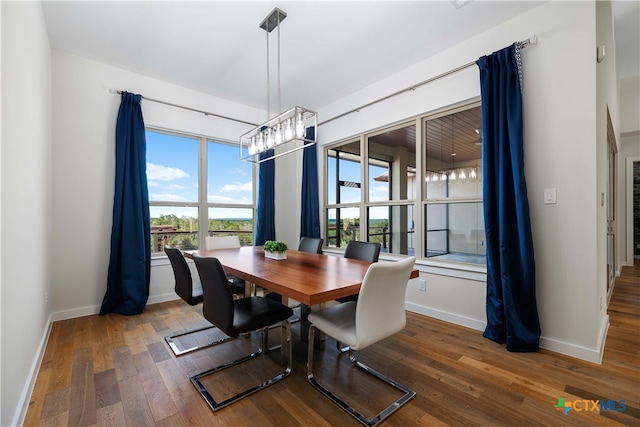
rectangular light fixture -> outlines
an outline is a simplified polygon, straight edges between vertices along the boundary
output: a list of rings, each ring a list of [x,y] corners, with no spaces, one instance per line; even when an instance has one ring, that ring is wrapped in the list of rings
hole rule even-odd
[[[316,143],[317,113],[299,106],[295,106],[241,136],[240,141],[240,156],[242,160],[258,163],[278,157],[301,149]],[[276,149],[273,156],[261,159],[259,155],[272,149]],[[307,132],[310,127],[314,127],[314,132]]]

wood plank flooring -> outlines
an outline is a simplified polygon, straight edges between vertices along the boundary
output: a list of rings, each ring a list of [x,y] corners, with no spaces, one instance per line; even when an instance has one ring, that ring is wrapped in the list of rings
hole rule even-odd
[[[257,337],[253,336],[176,358],[163,340],[166,335],[206,325],[198,307],[192,308],[180,300],[148,306],[143,315],[127,317],[119,315],[91,316],[54,323],[25,420],[26,426],[303,426],[358,426],[356,421],[321,395],[306,382],[306,348],[297,338],[299,323],[294,325],[294,366],[292,374],[284,380],[216,413],[212,412],[189,381],[189,376],[233,359],[257,343]],[[362,361],[415,390],[417,396],[382,424],[392,426],[428,425],[501,426],[528,425],[568,426],[579,425],[640,425],[640,266],[624,268],[616,283],[608,311],[611,323],[602,365],[597,365],[544,350],[537,353],[509,353],[504,347],[482,337],[480,332],[410,313],[406,330],[357,354]],[[392,391],[353,371],[344,355],[338,358],[333,340],[327,338],[325,351],[316,351],[317,376],[329,384],[339,384],[348,399],[363,410],[379,409],[395,398]],[[235,374],[212,378],[207,385],[222,393],[239,387],[236,380],[241,376],[258,380],[268,378],[268,369],[279,369],[277,351],[256,368],[239,368]],[[569,402],[584,400],[624,400],[625,411],[570,411],[566,416],[555,408],[560,397]],[[269,337],[277,342],[279,332],[273,331]]]

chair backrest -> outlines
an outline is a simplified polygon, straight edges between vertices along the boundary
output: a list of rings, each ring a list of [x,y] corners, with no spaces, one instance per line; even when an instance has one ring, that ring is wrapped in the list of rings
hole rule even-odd
[[[313,253],[321,254],[322,252],[323,238],[301,237],[298,247],[298,251]]]
[[[215,237],[207,236],[205,239],[205,243],[206,249],[218,249],[233,248],[237,248],[242,247],[238,236],[224,236],[220,237],[214,236]]]
[[[234,313],[234,306],[232,294],[223,267],[217,258],[209,257],[199,257],[194,254],[193,258],[201,280],[203,293],[203,316],[227,335],[233,337],[238,336],[233,327]]]
[[[353,240],[348,242],[347,246],[344,253],[344,258],[349,258],[361,260],[371,262],[378,262],[381,247],[380,243],[370,242],[365,242]]]
[[[365,275],[359,294],[356,310],[355,324],[357,344],[350,347],[354,350],[359,350],[396,333],[404,329],[406,323],[405,300],[408,281],[415,262],[415,257],[410,257],[401,261],[395,262],[384,262],[371,264]]]
[[[182,252],[179,249],[166,246],[165,245],[164,250],[170,261],[175,277],[175,291],[177,295],[190,305],[195,305],[202,301],[202,298],[194,299],[193,296],[193,282],[191,272]]]

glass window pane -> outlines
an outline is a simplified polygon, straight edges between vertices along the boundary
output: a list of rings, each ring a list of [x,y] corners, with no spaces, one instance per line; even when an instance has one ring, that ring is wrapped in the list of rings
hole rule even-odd
[[[327,246],[334,247],[340,247],[345,248],[349,240],[360,240],[360,221],[358,208],[333,208],[326,211],[326,234],[325,241]]]
[[[198,249],[198,211],[197,207],[182,207],[150,206],[151,239],[152,253],[163,252],[165,244],[185,250]]]
[[[482,197],[481,174],[482,144],[481,137],[481,110],[479,106],[470,109],[432,119],[426,121],[425,132],[426,149],[425,166],[425,190],[427,198],[432,199],[469,197],[478,198]]]
[[[239,155],[239,148],[234,145],[211,141],[208,142],[207,159],[208,170],[207,173],[207,202],[215,204],[243,204],[252,205],[253,201],[253,189],[252,180],[253,164],[250,162],[241,161]]]
[[[448,203],[427,205],[425,212],[425,222],[426,226],[425,233],[425,256],[429,258],[448,261],[481,264],[486,264],[486,252],[483,213],[483,205],[480,201],[472,203]]]
[[[179,202],[198,202],[198,140],[196,139],[146,130],[147,151],[146,155],[147,165],[147,176],[150,201]]]
[[[416,135],[414,123],[406,126],[388,131],[368,138],[369,196],[369,201],[398,200],[414,199],[416,194],[415,169],[416,165],[415,146]]]
[[[253,234],[253,226],[254,222],[253,215],[253,209],[231,208],[214,208],[209,208],[208,225],[208,236],[226,236],[235,235],[239,236],[242,246],[252,246],[254,241]]]
[[[413,205],[401,205],[399,206],[377,206],[368,208],[368,237],[367,241],[381,243],[381,252],[410,255],[415,254],[414,237],[414,226],[415,222]]]
[[[361,198],[360,145],[359,140],[351,143],[345,144],[327,151],[327,162],[328,166],[327,187],[328,200],[330,204],[353,203],[360,202]]]

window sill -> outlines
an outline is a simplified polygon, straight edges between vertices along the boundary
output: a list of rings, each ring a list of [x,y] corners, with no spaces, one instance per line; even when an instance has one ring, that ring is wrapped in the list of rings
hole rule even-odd
[[[421,259],[417,259],[415,264],[417,269],[422,273],[453,277],[482,282],[486,282],[486,266],[442,261],[432,261]],[[379,258],[382,260],[396,261],[405,258],[405,255],[398,255],[385,253],[381,253]],[[335,248],[323,248],[323,253],[328,255],[343,256],[345,251]]]

